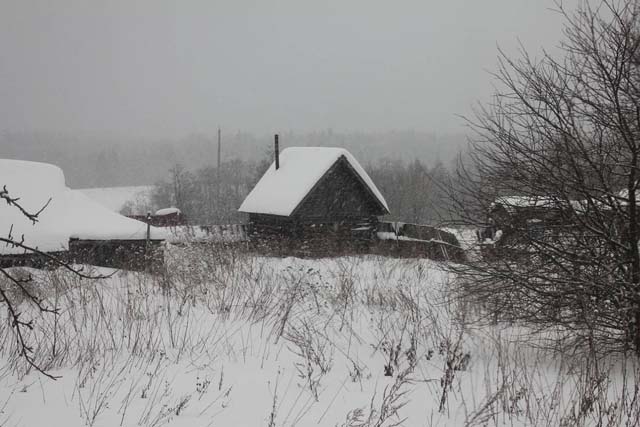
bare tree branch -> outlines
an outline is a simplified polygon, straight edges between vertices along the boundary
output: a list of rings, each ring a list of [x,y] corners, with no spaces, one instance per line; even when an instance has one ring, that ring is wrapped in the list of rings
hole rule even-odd
[[[17,307],[17,303],[12,299],[6,289],[0,285],[0,302],[6,306],[11,320],[11,325],[15,333],[19,355],[35,370],[52,379],[59,378],[45,371],[33,357],[33,349],[28,343],[25,337],[25,329],[33,329],[32,321],[24,321]],[[65,269],[82,278],[89,279],[100,279],[110,277],[112,275],[93,275],[84,273],[81,268],[75,268],[66,261],[32,246],[25,244],[24,235],[17,241],[13,236],[13,225],[6,238],[0,237],[0,242],[4,242],[6,247],[23,249],[25,253],[37,255],[45,258],[55,266]],[[17,278],[4,268],[0,268],[0,276],[5,278],[14,286],[41,312],[57,316],[59,311],[57,307],[50,308],[31,290],[25,286],[33,280],[31,274],[26,278]],[[26,210],[19,202],[19,198],[10,195],[5,185],[0,192],[0,199],[5,200],[8,206],[17,209],[34,224],[38,222],[40,214],[44,211],[51,201],[50,198],[38,211],[33,213]]]
[[[640,5],[632,1],[604,1],[583,4],[574,14],[557,5],[566,22],[561,47],[564,57],[553,56],[545,52],[540,60],[535,60],[523,49],[519,58],[510,57],[501,50],[499,67],[495,75],[500,87],[492,103],[479,106],[469,124],[476,134],[467,157],[460,162],[456,178],[450,187],[457,215],[469,225],[481,226],[479,246],[483,253],[465,266],[456,268],[462,279],[464,295],[499,316],[546,328],[565,328],[575,343],[597,340],[608,350],[634,349],[640,355],[640,229],[638,225],[640,196],[637,192],[640,179]]]
[[[38,220],[39,215],[43,212],[50,203],[52,199],[50,197],[48,200],[37,212],[33,213],[29,212],[21,206],[18,202],[20,198],[11,198],[7,189],[6,185],[4,185],[2,190],[0,190],[0,198],[5,200],[8,205],[16,207],[22,214],[35,224]]]

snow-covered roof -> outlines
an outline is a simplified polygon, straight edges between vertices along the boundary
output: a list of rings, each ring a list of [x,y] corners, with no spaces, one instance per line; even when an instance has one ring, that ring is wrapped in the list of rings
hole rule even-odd
[[[568,200],[546,196],[503,196],[496,199],[492,206],[501,205],[510,212],[512,212],[518,208],[533,208],[556,209],[572,209],[578,213],[587,211],[589,206],[586,200]]]
[[[503,196],[495,199],[495,204],[500,204],[507,208],[514,208],[537,207],[551,207],[555,206],[554,200],[550,197],[544,196]]]
[[[150,204],[150,196],[154,186],[147,186],[106,187],[100,188],[86,188],[75,190],[81,192],[105,207],[114,212],[120,212],[128,202],[143,201],[144,204]],[[137,214],[145,214],[148,212],[134,212]]]
[[[341,148],[319,147],[288,147],[281,152],[279,162],[281,167],[276,171],[274,162],[239,207],[239,212],[269,214],[283,216],[289,216],[316,184],[342,155],[369,188],[376,199],[388,210],[386,201],[369,176],[355,158],[346,150]]]
[[[179,214],[181,213],[180,209],[179,209],[175,207],[168,207],[170,208],[165,208],[157,210],[155,213],[156,216],[162,216],[174,214]]]
[[[64,175],[61,169],[53,165],[35,162],[0,159],[0,188],[5,185],[11,197],[20,197],[19,203],[28,211],[34,213],[38,211],[51,199],[50,204],[39,214],[39,221],[34,225],[15,208],[3,202],[0,206],[0,233],[6,237],[12,227],[12,235],[19,240],[24,234],[25,244],[43,251],[58,251],[68,249],[69,238],[96,240],[119,239],[146,239],[146,224],[123,216],[113,212],[94,201],[81,192],[66,188]],[[0,245],[0,253],[22,253],[21,249]],[[160,230],[152,227],[150,236],[154,239],[164,239],[164,233]]]

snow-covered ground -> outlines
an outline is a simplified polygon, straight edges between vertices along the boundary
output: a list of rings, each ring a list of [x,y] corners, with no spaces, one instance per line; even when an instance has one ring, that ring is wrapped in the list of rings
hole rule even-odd
[[[534,347],[535,340],[518,329],[478,324],[475,311],[458,306],[450,294],[451,278],[441,264],[426,260],[402,260],[368,256],[313,260],[265,258],[195,247],[170,248],[167,273],[160,276],[120,272],[107,279],[87,281],[62,272],[36,272],[33,289],[62,310],[57,318],[36,312],[24,301],[22,310],[34,319],[34,331],[28,338],[34,346],[36,358],[51,374],[61,376],[56,382],[32,371],[25,374],[25,365],[13,352],[10,324],[0,322],[0,369],[0,425],[31,426],[354,426],[589,425],[604,417],[622,423],[626,414],[638,415],[632,392],[624,394],[622,378],[631,392],[637,384],[637,368],[614,361],[601,362],[592,378],[592,367],[576,370],[584,362]],[[624,367],[632,374],[621,374]]]

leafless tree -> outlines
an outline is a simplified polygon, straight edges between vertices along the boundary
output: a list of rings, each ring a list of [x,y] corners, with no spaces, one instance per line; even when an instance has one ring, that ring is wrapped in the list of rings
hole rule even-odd
[[[561,55],[544,52],[538,60],[523,50],[517,60],[500,52],[497,73],[498,89],[493,102],[478,108],[470,124],[476,133],[468,158],[458,169],[455,198],[458,214],[469,224],[480,226],[490,217],[498,235],[491,235],[484,256],[475,258],[459,271],[463,280],[464,295],[487,307],[493,307],[503,316],[546,327],[561,326],[572,343],[583,343],[607,350],[633,350],[640,354],[640,267],[638,213],[638,198],[640,143],[640,6],[635,0],[586,1],[575,11],[567,11],[559,2],[558,7],[565,20],[564,38],[560,45]]]
[[[14,331],[20,356],[33,368],[48,377],[53,379],[57,378],[45,371],[34,359],[32,346],[28,343],[25,332],[33,328],[32,320],[25,320],[20,310],[20,300],[25,299],[36,306],[41,312],[50,314],[54,316],[58,314],[58,307],[52,307],[45,302],[28,286],[32,279],[31,275],[23,276],[17,275],[9,268],[0,267],[0,276],[6,278],[5,282],[19,292],[14,292],[7,286],[0,283],[0,304],[4,304]],[[0,242],[7,247],[21,250],[25,253],[31,253],[43,258],[52,266],[66,269],[83,278],[102,278],[105,276],[94,276],[85,274],[80,270],[75,268],[63,260],[55,256],[37,249],[25,243],[24,236],[17,238],[12,235],[11,229],[6,237],[0,237]],[[18,210],[35,225],[42,213],[50,203],[50,199],[36,212],[31,212],[22,206],[19,198],[11,195],[5,185],[0,192],[0,200],[4,200],[9,208]]]

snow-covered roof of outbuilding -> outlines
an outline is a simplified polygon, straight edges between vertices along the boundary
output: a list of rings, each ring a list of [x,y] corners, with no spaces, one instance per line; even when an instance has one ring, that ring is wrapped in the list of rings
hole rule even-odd
[[[494,203],[496,205],[501,205],[508,209],[533,207],[544,208],[554,207],[556,205],[553,198],[546,196],[517,196],[514,195],[510,196],[502,196],[497,198]]]
[[[167,208],[163,208],[156,211],[155,214],[157,216],[162,216],[174,214],[181,214],[181,210],[175,207],[171,207]]]
[[[388,211],[388,206],[384,198],[370,177],[354,157],[346,150],[341,148],[321,147],[288,147],[281,152],[279,158],[280,168],[276,171],[274,162],[246,198],[239,209],[240,212],[266,214],[285,216],[291,215],[297,207],[318,182],[340,158],[344,157],[380,204]]]
[[[491,206],[492,208],[497,205],[501,205],[506,209],[511,212],[519,208],[562,209],[572,209],[576,212],[583,213],[587,211],[589,207],[587,200],[569,200],[559,197],[534,195],[530,196],[515,196],[502,196],[497,198]]]
[[[123,216],[111,211],[80,192],[72,190],[66,187],[64,175],[61,169],[51,164],[16,160],[0,159],[0,188],[6,186],[10,196],[20,198],[19,203],[29,212],[34,213],[38,211],[51,199],[50,203],[39,215],[38,221],[34,224],[17,209],[3,202],[0,206],[0,233],[6,236],[10,232],[19,241],[24,234],[24,244],[46,252],[67,250],[69,238],[75,238],[93,240],[136,240],[146,238],[146,224]],[[20,253],[24,250],[4,245],[0,246],[0,254]],[[151,232],[151,239],[163,239],[165,235],[162,231],[152,227]]]

